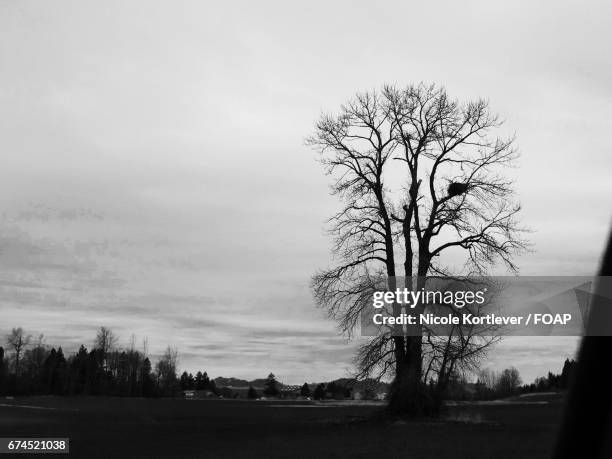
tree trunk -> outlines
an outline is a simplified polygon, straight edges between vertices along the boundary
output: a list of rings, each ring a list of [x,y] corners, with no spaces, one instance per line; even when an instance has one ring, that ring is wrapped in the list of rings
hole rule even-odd
[[[395,414],[405,414],[411,416],[429,416],[438,414],[440,405],[437,397],[433,397],[426,385],[426,381],[422,381],[422,328],[419,324],[410,328],[410,335],[403,337],[402,343],[405,347],[401,353],[397,352],[398,339],[395,341],[396,349],[395,355],[396,359],[395,372],[395,378],[392,384],[389,401],[389,410]],[[416,289],[419,290],[425,287],[426,275],[429,269],[429,257],[425,250],[421,249],[419,255],[418,275]],[[424,306],[419,304],[411,311],[417,318],[424,310]]]
[[[438,408],[422,380],[421,381],[422,366],[420,337],[413,336],[407,337],[406,342],[408,348],[404,360],[396,362],[396,375],[391,387],[388,409],[391,413],[396,414],[407,415],[412,417],[425,416],[431,416],[437,414]]]

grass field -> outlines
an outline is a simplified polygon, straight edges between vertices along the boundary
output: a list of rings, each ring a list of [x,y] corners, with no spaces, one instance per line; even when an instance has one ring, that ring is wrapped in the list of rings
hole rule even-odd
[[[431,458],[544,458],[549,456],[562,410],[561,400],[557,397],[522,397],[509,403],[457,404],[449,407],[442,421],[398,421],[376,420],[375,415],[381,406],[362,404],[334,404],[303,402],[161,399],[128,399],[100,397],[31,397],[0,400],[0,437],[70,437],[70,457],[104,458],[119,457],[146,457],[153,458],[174,457],[201,458],[210,457],[373,457],[380,455],[388,457]]]

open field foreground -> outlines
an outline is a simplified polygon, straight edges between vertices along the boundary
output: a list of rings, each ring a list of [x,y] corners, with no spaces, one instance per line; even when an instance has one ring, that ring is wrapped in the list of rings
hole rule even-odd
[[[508,402],[468,403],[450,404],[444,420],[411,422],[376,420],[375,415],[382,407],[371,404],[259,401],[158,399],[131,399],[92,397],[29,397],[0,400],[0,437],[70,437],[70,457],[104,458],[113,457],[186,457],[191,458],[222,457],[385,457],[436,458],[543,458],[549,456],[562,410],[562,402],[558,396],[519,397]]]

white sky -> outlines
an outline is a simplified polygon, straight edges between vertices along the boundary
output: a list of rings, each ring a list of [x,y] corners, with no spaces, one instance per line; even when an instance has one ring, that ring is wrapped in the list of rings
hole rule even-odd
[[[213,376],[262,377],[273,370],[281,380],[294,383],[345,376],[350,366],[353,345],[336,336],[333,325],[314,306],[307,286],[310,274],[329,263],[330,242],[323,232],[325,222],[337,205],[315,156],[302,143],[321,111],[334,110],[356,91],[376,88],[387,82],[402,85],[423,80],[445,85],[451,95],[462,98],[486,97],[506,121],[507,132],[516,132],[522,157],[516,176],[524,223],[536,231],[531,237],[536,251],[518,260],[522,275],[594,274],[610,221],[610,115],[612,107],[611,4],[604,2],[389,2],[376,6],[371,2],[202,2],[116,1],[80,2],[0,1],[0,259],[0,333],[16,326],[47,335],[49,344],[90,344],[99,325],[111,326],[126,344],[131,333],[148,338],[153,353],[169,344],[179,347],[182,367],[192,370],[205,369]],[[526,380],[560,367],[575,348],[576,340],[525,339],[505,341],[491,358],[494,368],[515,364]]]

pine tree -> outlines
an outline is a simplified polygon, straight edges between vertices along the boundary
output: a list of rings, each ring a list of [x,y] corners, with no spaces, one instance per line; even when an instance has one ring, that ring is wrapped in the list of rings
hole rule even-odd
[[[179,383],[180,385],[180,389],[184,391],[189,389],[189,376],[186,370],[181,375]]]
[[[270,373],[265,383],[264,388],[264,394],[270,396],[275,396],[279,395],[279,392],[278,383],[273,373]]]
[[[195,376],[194,381],[194,386],[195,390],[202,390],[204,389],[203,382],[203,373],[200,371],[198,371]]]

